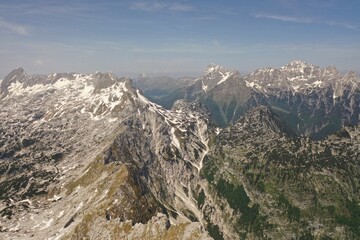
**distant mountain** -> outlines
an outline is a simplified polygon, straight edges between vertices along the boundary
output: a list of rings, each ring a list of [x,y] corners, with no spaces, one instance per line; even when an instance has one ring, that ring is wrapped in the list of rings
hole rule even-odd
[[[193,83],[194,78],[186,77],[176,79],[170,78],[172,77],[160,76],[150,77],[145,74],[141,74],[138,78],[134,80],[134,86],[140,89],[146,97],[150,99],[150,100],[159,104],[167,109],[171,109],[174,102],[179,99],[183,99],[186,93],[186,88]]]
[[[134,85],[143,91],[144,95],[153,101],[168,109],[170,109],[176,100],[186,98],[184,99],[194,100],[198,96],[224,82],[235,75],[240,76],[240,74],[236,71],[230,71],[225,68],[215,64],[211,64],[204,70],[204,76],[198,78],[184,77],[176,79],[164,76],[159,76],[151,77],[141,73],[138,78],[134,80]]]
[[[323,68],[299,60],[293,61],[278,69],[272,68],[259,69],[249,74],[242,76],[236,71],[229,71],[225,68],[214,64],[209,65],[204,72],[203,76],[188,82],[179,88],[175,85],[164,90],[162,94],[174,97],[167,104],[172,104],[176,99],[185,98],[191,100],[198,100],[207,106],[212,114],[212,120],[222,127],[240,118],[246,111],[254,106],[263,105],[268,106],[279,115],[282,120],[288,124],[292,131],[299,135],[309,136],[316,139],[323,138],[327,135],[335,132],[345,125],[358,124],[360,117],[360,98],[359,91],[360,77],[355,72],[350,72],[344,75],[338,72],[335,67]],[[152,98],[153,101],[162,103],[169,98]],[[150,92],[143,92],[147,97],[153,97]]]
[[[357,124],[359,120],[360,109],[359,88],[360,79],[358,75],[353,72],[348,73],[344,75],[340,74],[334,67],[322,68],[300,61],[294,61],[279,69],[275,69],[267,68],[258,70],[244,78],[247,85],[251,87],[256,91],[262,94],[262,97],[267,103],[291,128],[294,132],[315,138],[322,138],[329,134],[339,130],[342,126],[347,125]]]

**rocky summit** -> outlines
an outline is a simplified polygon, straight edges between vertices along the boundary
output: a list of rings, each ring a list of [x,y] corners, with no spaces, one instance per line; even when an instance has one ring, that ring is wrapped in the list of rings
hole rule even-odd
[[[96,72],[91,74],[61,73],[46,75],[29,75],[21,68],[14,70],[1,82],[0,93],[0,215],[0,239],[237,239],[360,239],[360,182],[359,77],[356,73],[340,74],[334,67],[322,68],[300,61],[294,61],[278,69],[266,68],[244,75],[211,63],[201,77],[173,80],[169,78],[153,79],[143,75],[133,83],[131,79],[118,77],[111,73]],[[157,93],[152,86],[153,80],[162,87]],[[158,104],[168,100],[166,108]]]

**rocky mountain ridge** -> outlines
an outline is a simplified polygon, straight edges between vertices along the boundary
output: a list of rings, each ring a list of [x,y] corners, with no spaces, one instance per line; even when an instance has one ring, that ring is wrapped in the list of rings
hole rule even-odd
[[[172,108],[168,110],[144,97],[141,92],[132,86],[131,80],[117,77],[110,73],[78,74],[53,74],[46,76],[29,76],[21,69],[16,70],[6,77],[1,85],[0,166],[0,213],[2,217],[0,232],[0,237],[9,239],[233,239],[357,239],[360,235],[358,226],[360,173],[358,148],[360,144],[358,126],[347,127],[321,141],[314,141],[304,137],[299,138],[275,110],[262,98],[264,94],[248,86],[243,77],[238,77],[237,73],[212,65],[203,80],[210,79],[212,83],[206,92],[201,88],[193,92],[197,97],[193,99],[175,101]],[[204,107],[209,103],[209,95],[214,101],[226,103],[226,97],[233,96],[231,108],[235,109],[238,103],[244,104],[238,119],[225,128],[220,129],[211,121],[213,109]]]
[[[359,155],[357,150],[359,133],[356,127],[347,128],[323,141],[313,141],[307,138],[293,138],[289,130],[270,109],[261,106],[250,110],[238,121],[221,131],[209,153],[204,165],[203,177],[208,180],[209,186],[205,199],[210,195],[224,200],[216,200],[223,211],[223,215],[226,222],[227,230],[223,230],[223,224],[219,224],[213,228],[218,239],[360,239],[360,232],[357,226],[360,220],[356,216],[359,212]],[[229,232],[230,228],[234,236],[228,238],[224,233]],[[211,216],[215,213],[209,209],[206,216]]]
[[[207,234],[201,223],[202,214],[195,206],[195,201],[192,196],[192,179],[199,175],[208,147],[209,136],[215,133],[207,125],[208,114],[198,104],[179,100],[172,111],[166,110],[143,97],[139,91],[133,88],[129,79],[119,79],[110,73],[78,74],[53,74],[49,76],[27,76],[23,70],[19,69],[14,71],[6,78],[2,87],[1,139],[0,162],[2,177],[0,182],[2,206],[0,211],[4,220],[1,231],[4,237],[23,239],[49,239],[93,237],[100,233],[88,231],[92,226],[102,233],[97,237],[106,238],[116,233],[109,229],[118,227],[116,223],[120,219],[123,223],[123,237],[133,234],[134,239],[139,239],[142,233],[147,237],[148,226],[153,224],[160,227],[158,235],[152,236],[157,239],[164,234],[192,234],[206,238]],[[87,218],[102,222],[98,226]],[[139,201],[139,205],[133,206],[134,201]],[[110,219],[118,219],[114,222],[106,222]],[[32,225],[26,220],[33,219]],[[142,209],[141,213],[134,210]]]
[[[266,94],[269,91],[279,89],[295,92],[308,91],[312,89],[330,87],[334,88],[334,98],[338,97],[342,95],[342,89],[345,87],[349,87],[350,89],[354,89],[358,88],[359,80],[359,76],[354,72],[350,72],[344,75],[340,74],[334,66],[323,68],[298,60],[289,63],[279,69],[271,68],[267,68],[259,69],[248,75],[246,81],[248,85]]]
[[[155,101],[172,103],[178,98],[185,98],[191,100],[196,99],[205,104],[212,114],[212,120],[222,127],[237,120],[249,109],[255,106],[264,105],[268,106],[278,114],[280,118],[288,124],[292,131],[299,135],[304,135],[316,139],[321,139],[347,125],[357,124],[360,118],[359,99],[359,88],[360,78],[358,74],[351,72],[344,74],[339,73],[334,66],[323,68],[297,60],[289,63],[280,68],[263,68],[242,76],[236,71],[229,71],[225,68],[218,65],[212,64],[204,71],[204,75],[187,83],[187,85],[180,88],[167,89],[163,95],[151,99]],[[145,95],[151,98],[151,92],[144,91]]]

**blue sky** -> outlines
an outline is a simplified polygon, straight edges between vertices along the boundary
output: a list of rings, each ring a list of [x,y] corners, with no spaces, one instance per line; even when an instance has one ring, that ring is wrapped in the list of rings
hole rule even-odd
[[[335,65],[342,71],[352,70],[360,71],[360,0],[245,0],[213,1],[199,0],[195,1],[185,0],[132,1],[90,0],[86,1],[72,0],[35,0],[31,1],[19,0],[1,0],[0,5],[0,77],[21,65],[28,73],[112,71],[123,75],[142,72],[153,73],[200,73],[210,63],[216,63],[241,72],[248,72],[260,67],[279,67],[294,59],[299,59],[321,66]]]

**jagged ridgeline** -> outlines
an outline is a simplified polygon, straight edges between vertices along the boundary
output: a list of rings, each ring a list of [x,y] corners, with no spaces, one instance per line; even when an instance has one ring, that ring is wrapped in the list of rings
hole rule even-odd
[[[213,64],[209,65],[202,76],[194,79],[184,78],[177,80],[161,78],[161,85],[159,78],[140,77],[136,82],[137,86],[144,91],[144,95],[159,104],[167,103],[166,107],[171,107],[171,103],[180,98],[186,98],[192,100],[197,99],[205,105],[211,112],[211,118],[214,122],[223,127],[238,120],[247,110],[255,106],[264,105],[269,107],[298,135],[308,136],[313,139],[323,139],[329,134],[339,131],[343,126],[355,124],[359,122],[360,107],[359,88],[360,79],[357,73],[351,72],[344,74],[339,73],[335,67],[322,68],[302,61],[293,61],[280,68],[263,68],[243,76],[237,71],[230,71],[223,67]]]
[[[262,69],[245,76],[215,65],[210,65],[204,76],[196,79],[185,78],[166,84],[167,78],[159,79],[157,93],[151,86],[153,79],[144,76],[135,83],[139,87],[144,86],[145,95],[152,91],[152,100],[168,102],[166,108],[150,101],[136,89],[129,78],[118,78],[114,74],[97,72],[92,74],[62,73],[47,75],[27,75],[23,69],[15,69],[1,82],[0,113],[0,239],[270,239],[360,239],[360,166],[359,161],[360,133],[358,127],[358,76],[353,73],[341,75],[333,68],[322,69],[296,60],[279,69]]]

